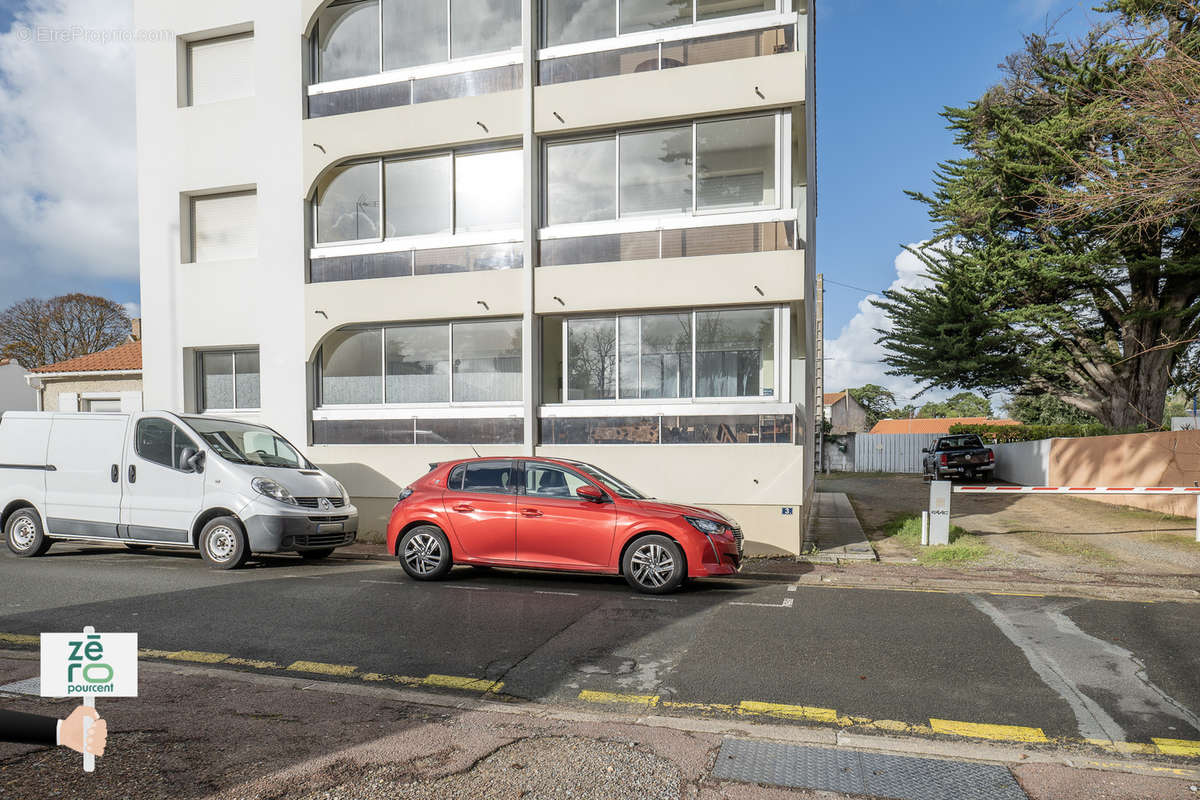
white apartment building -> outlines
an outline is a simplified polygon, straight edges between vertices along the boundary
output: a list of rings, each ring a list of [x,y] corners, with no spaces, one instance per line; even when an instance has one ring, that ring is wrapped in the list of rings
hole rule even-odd
[[[742,523],[749,553],[799,552],[812,494],[813,274],[816,172],[812,8],[802,0],[134,0],[137,29],[174,32],[137,45],[137,114],[145,407],[236,416],[273,426],[346,484],[363,513],[362,536],[382,535],[396,494],[435,462],[478,455],[550,455],[591,461],[654,496],[715,507]]]

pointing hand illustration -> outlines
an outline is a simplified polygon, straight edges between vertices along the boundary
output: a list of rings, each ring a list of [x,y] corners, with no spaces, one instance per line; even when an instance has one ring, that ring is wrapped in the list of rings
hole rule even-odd
[[[106,747],[107,733],[107,724],[93,707],[79,706],[61,724],[59,735],[60,744],[80,753],[102,756]],[[85,743],[84,724],[85,717],[93,721],[87,731]]]

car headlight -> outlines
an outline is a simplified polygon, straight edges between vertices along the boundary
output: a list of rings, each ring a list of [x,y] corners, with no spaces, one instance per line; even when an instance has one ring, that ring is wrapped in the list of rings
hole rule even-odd
[[[291,505],[297,505],[296,499],[292,495],[289,490],[273,480],[261,477],[257,477],[252,480],[251,485],[254,490],[279,502]]]
[[[698,530],[707,535],[714,535],[722,532],[725,526],[709,519],[684,516],[685,520]]]

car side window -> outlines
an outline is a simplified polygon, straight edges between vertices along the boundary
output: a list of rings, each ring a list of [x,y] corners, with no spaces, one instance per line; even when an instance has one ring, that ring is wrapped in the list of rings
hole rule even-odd
[[[514,472],[512,462],[506,461],[484,462],[466,464],[462,477],[461,491],[483,493],[511,494],[515,492]],[[451,488],[457,488],[452,475]]]
[[[193,441],[176,426],[167,420],[159,418],[144,418],[137,423],[135,435],[135,449],[139,456],[148,461],[174,469],[181,469],[181,456],[185,448],[197,449]]]
[[[555,466],[525,462],[525,494],[532,497],[550,497],[573,498],[577,489],[582,486],[590,484],[577,475],[565,469]]]

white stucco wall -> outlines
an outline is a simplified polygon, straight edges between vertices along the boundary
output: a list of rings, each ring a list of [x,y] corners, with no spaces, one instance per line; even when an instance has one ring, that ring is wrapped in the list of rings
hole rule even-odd
[[[1049,459],[1053,440],[1034,441],[989,445],[995,453],[996,461],[994,475],[997,479],[1021,485],[1047,485],[1049,480]]]

